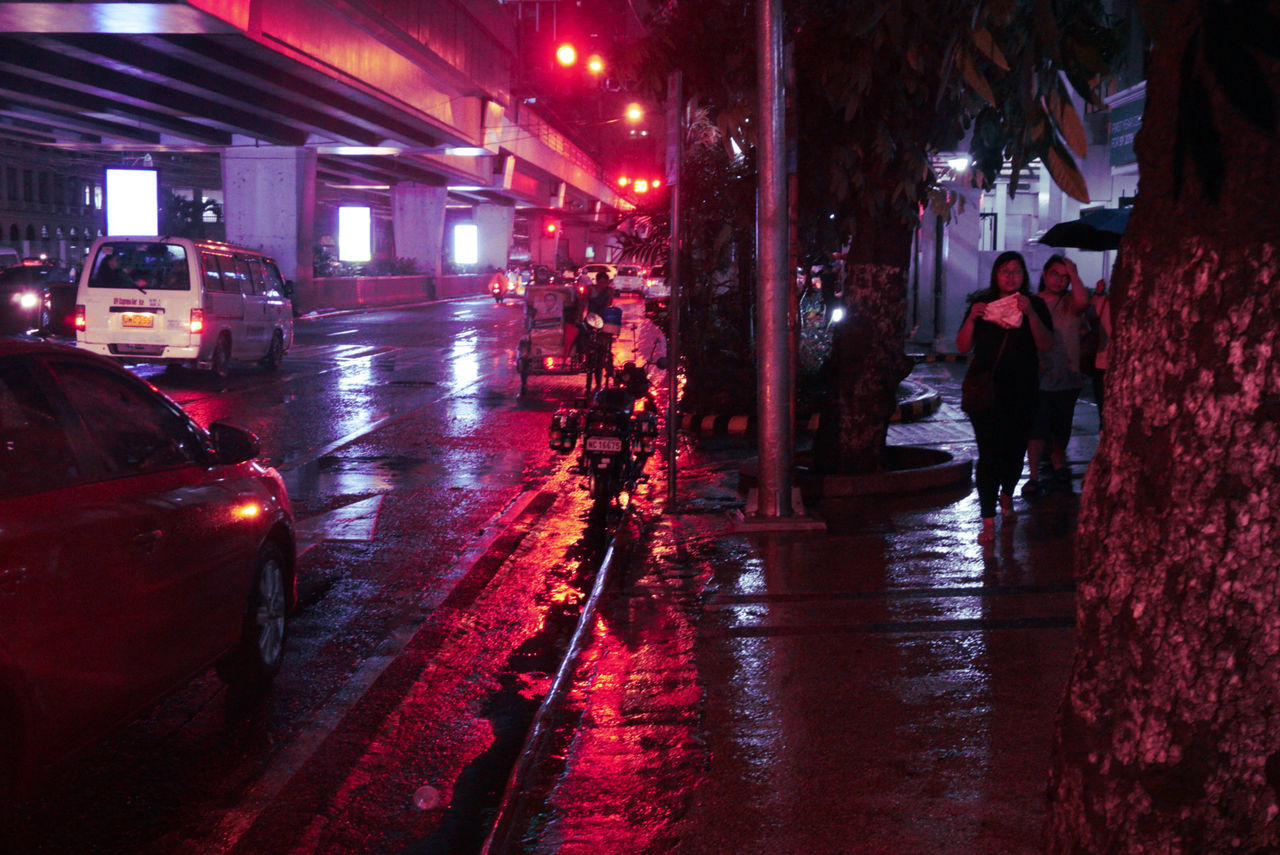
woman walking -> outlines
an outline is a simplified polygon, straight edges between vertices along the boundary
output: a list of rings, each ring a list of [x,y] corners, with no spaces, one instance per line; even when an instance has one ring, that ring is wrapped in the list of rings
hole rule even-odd
[[[1071,491],[1071,472],[1067,465],[1066,452],[1070,437],[1076,403],[1086,378],[1081,369],[1081,326],[1090,298],[1078,274],[1075,263],[1061,255],[1053,255],[1046,261],[1042,271],[1039,292],[1049,309],[1053,327],[1053,346],[1044,354],[1039,381],[1038,410],[1032,426],[1028,447],[1029,480],[1022,491],[1025,498],[1036,499],[1054,485],[1067,492]],[[1053,476],[1048,485],[1039,480],[1040,466],[1047,449]]]
[[[1009,250],[996,258],[988,288],[977,296],[955,339],[959,352],[975,351],[965,384],[988,374],[994,393],[988,401],[973,400],[963,403],[972,424],[978,448],[976,476],[982,522],[978,542],[988,545],[994,541],[997,496],[1006,525],[1015,521],[1013,494],[1021,473],[1032,421],[1037,412],[1038,394],[1039,352],[1048,350],[1053,342],[1051,314],[1043,300],[1030,294],[1028,268],[1021,254]]]

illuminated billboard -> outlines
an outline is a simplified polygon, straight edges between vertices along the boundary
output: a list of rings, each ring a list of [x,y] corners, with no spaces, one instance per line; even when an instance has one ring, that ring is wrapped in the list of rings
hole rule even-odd
[[[105,172],[105,201],[107,234],[112,235],[155,235],[159,233],[158,218],[159,214],[158,173],[153,169],[142,169],[108,168]]]

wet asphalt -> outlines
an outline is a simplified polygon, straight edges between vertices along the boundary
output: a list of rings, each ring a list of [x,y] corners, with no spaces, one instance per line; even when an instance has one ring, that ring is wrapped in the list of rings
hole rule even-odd
[[[533,805],[508,851],[543,853],[937,853],[989,855],[1039,852],[1051,734],[1071,655],[1074,611],[1073,544],[1081,483],[1097,445],[1097,410],[1087,392],[1078,405],[1069,455],[1073,490],[1016,502],[1018,523],[1002,527],[993,548],[978,545],[978,496],[969,485],[920,493],[806,503],[827,525],[825,532],[735,533],[728,512],[743,505],[738,469],[755,453],[750,438],[702,441],[682,461],[676,504],[638,520],[621,569],[605,594],[567,701],[558,712],[558,742],[518,800]],[[957,406],[963,363],[919,363],[911,378],[941,392],[942,406],[928,419],[892,425],[888,441],[976,456],[971,430]]]

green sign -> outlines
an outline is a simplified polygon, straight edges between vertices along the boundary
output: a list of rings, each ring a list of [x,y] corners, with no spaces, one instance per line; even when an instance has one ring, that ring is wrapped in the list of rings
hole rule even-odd
[[[1145,95],[1132,101],[1112,107],[1110,113],[1110,132],[1109,137],[1110,165],[1114,167],[1135,162],[1136,158],[1133,145],[1137,133],[1141,126],[1145,105]]]

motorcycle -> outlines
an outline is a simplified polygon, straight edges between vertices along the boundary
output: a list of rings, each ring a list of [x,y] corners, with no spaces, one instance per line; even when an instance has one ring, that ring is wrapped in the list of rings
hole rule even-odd
[[[514,278],[510,278],[503,276],[496,276],[490,281],[489,290],[494,299],[496,304],[501,305],[506,297],[517,296],[518,283]]]
[[[655,403],[649,392],[649,379],[644,369],[629,361],[618,372],[612,383],[599,389],[588,405],[585,398],[576,399],[571,406],[559,409],[553,416],[549,432],[551,449],[561,454],[572,453],[581,435],[582,448],[576,469],[587,477],[589,490],[594,504],[607,504],[625,489],[629,493],[645,478],[644,466],[655,449],[658,435]]]

